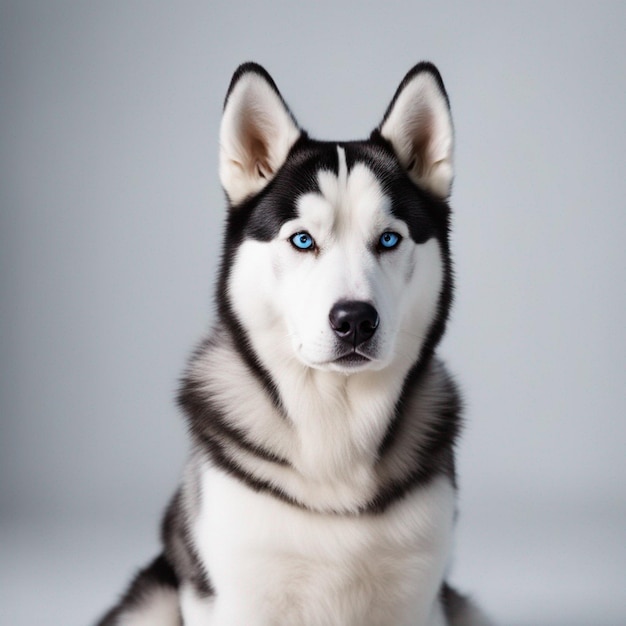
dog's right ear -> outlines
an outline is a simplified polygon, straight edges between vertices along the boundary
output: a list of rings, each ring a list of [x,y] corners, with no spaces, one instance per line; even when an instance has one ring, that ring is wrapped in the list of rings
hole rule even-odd
[[[300,136],[301,132],[272,79],[265,69],[254,63],[245,63],[238,68],[234,74],[226,97],[220,131],[220,179],[232,206],[262,190],[270,181],[285,161],[290,149]]]

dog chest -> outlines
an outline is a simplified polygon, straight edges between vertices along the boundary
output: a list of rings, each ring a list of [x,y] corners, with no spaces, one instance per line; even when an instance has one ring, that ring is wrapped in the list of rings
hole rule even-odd
[[[335,516],[306,511],[253,491],[233,478],[211,467],[205,467],[201,481],[201,504],[194,528],[194,537],[198,551],[216,592],[215,605],[217,613],[228,623],[317,624],[404,624],[411,614],[410,624],[418,617],[426,624],[442,579],[447,561],[454,513],[454,489],[445,477],[438,478],[378,515]]]

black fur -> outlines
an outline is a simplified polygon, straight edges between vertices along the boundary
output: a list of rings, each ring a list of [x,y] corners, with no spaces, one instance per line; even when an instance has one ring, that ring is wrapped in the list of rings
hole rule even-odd
[[[398,98],[405,88],[411,81],[414,77],[423,72],[431,74],[436,81],[441,92],[445,99],[446,103],[450,106],[449,98],[447,93],[440,73],[434,64],[427,61],[423,61],[418,63],[407,73],[398,87],[384,115],[378,130],[381,128],[391,113]]]
[[[407,470],[401,480],[390,481],[381,488],[369,507],[369,511],[378,513],[382,512],[392,503],[413,489],[426,484],[437,476],[446,475],[456,487],[456,476],[454,450],[462,425],[461,418],[462,404],[460,395],[453,380],[447,375],[444,385],[443,400],[430,426],[428,436],[421,446],[413,450],[413,466]],[[391,422],[379,451],[380,458],[385,459],[386,455],[393,454],[393,443],[404,436],[407,416],[406,406],[410,391],[418,386],[425,370],[421,368],[414,368],[409,374],[408,378],[410,382],[405,384],[401,397],[397,404],[395,417]]]
[[[183,380],[178,398],[179,406],[185,411],[192,438],[199,444],[205,444],[213,448],[223,450],[226,443],[233,445],[243,451],[256,456],[266,461],[282,465],[289,465],[288,461],[269,450],[265,449],[249,440],[245,432],[231,426],[221,410],[216,406],[210,395],[203,391],[200,385],[189,377]],[[223,451],[222,456],[227,455]]]
[[[190,516],[184,501],[182,492],[179,488],[170,502],[163,519],[161,530],[161,536],[164,547],[164,556],[170,564],[175,575],[179,580],[184,579],[192,584],[198,593],[204,597],[213,595],[214,591],[210,582],[208,574],[202,564],[189,533],[189,520]]]
[[[444,261],[444,277],[435,317],[421,351],[408,375],[380,451],[382,457],[400,431],[406,397],[419,385],[419,380],[444,332],[452,301],[453,277],[449,246],[449,227],[450,209],[446,203],[414,184],[401,166],[391,146],[376,128],[369,140],[337,143],[312,140],[303,132],[292,148],[285,163],[265,188],[255,196],[230,209],[216,297],[221,327],[226,330],[253,375],[257,376],[277,407],[284,412],[276,384],[267,370],[262,366],[251,347],[246,331],[237,319],[228,299],[227,288],[235,251],[240,243],[247,238],[268,241],[276,236],[283,223],[296,217],[296,200],[304,193],[318,191],[317,172],[322,169],[338,173],[337,144],[344,148],[348,170],[362,162],[374,172],[391,201],[391,212],[408,224],[411,237],[416,243],[423,243],[432,237],[438,238]],[[228,433],[224,422],[211,406],[211,402],[189,379],[184,382],[178,401],[186,411],[192,430],[204,444],[215,462],[257,490],[266,491],[285,501],[293,502],[292,498],[273,485],[248,474],[237,464],[236,455],[227,455],[223,442],[236,443],[245,451],[255,453],[263,459],[281,462],[269,450],[252,450],[243,433]],[[379,494],[362,512],[380,512],[410,489],[426,482],[441,472],[454,478],[453,446],[459,431],[461,402],[454,386],[450,383],[450,405],[441,419],[441,433],[430,449],[419,451],[419,462],[413,470],[408,472],[404,481],[382,486]],[[435,76],[447,101],[447,97],[440,75],[432,64],[420,63],[409,72],[395,94],[384,121],[402,90],[418,72],[427,71]],[[228,93],[248,70],[268,78],[266,71],[254,64],[244,64],[235,73]],[[276,84],[269,78],[269,83],[280,97]]]
[[[208,454],[214,464],[233,475],[256,491],[268,493],[281,500],[304,509],[308,507],[268,481],[258,477],[244,469],[238,461],[239,452],[255,455],[266,462],[289,466],[289,462],[270,450],[264,449],[249,441],[246,434],[230,427],[208,393],[189,377],[183,380],[178,402],[185,411],[192,438],[196,444]],[[407,467],[402,480],[392,479],[381,483],[375,496],[356,513],[382,513],[394,502],[411,490],[426,484],[435,477],[442,474],[448,476],[455,484],[454,448],[461,426],[461,400],[452,378],[446,377],[441,395],[444,399],[437,413],[431,416],[427,441],[414,449],[412,466]],[[393,442],[404,435],[407,419],[407,404],[410,397],[420,387],[421,379],[427,374],[424,365],[420,361],[409,374],[386,435],[379,449],[379,464],[385,464],[388,454],[393,454]],[[235,452],[228,452],[234,448]]]
[[[150,601],[150,597],[158,588],[168,588],[174,590],[178,588],[179,582],[171,566],[164,556],[160,555],[146,567],[138,572],[132,581],[128,589],[116,606],[108,612],[97,622],[97,626],[116,626],[122,614],[138,609],[145,603]]]
[[[448,621],[451,626],[467,624],[467,614],[476,610],[470,599],[466,596],[460,593],[446,583],[444,583],[441,590],[440,595],[444,612]]]
[[[224,100],[224,109],[234,88],[241,78],[249,73],[256,74],[265,80],[265,81],[279,97],[284,107],[296,125],[298,124],[290,111],[288,107],[270,74],[260,65],[254,62],[245,62],[237,68],[233,75]]]

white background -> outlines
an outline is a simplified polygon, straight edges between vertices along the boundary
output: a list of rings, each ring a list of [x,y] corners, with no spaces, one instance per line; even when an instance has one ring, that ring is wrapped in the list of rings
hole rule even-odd
[[[0,478],[0,624],[13,626],[90,624],[120,593],[132,571],[157,553],[156,524],[184,463],[187,438],[174,399],[178,376],[193,345],[209,327],[224,205],[217,175],[218,131],[222,103],[232,72],[241,61],[256,60],[268,68],[302,126],[321,139],[362,139],[377,125],[400,80],[415,62],[428,58],[439,66],[451,99],[457,139],[453,248],[458,286],[454,311],[442,351],[465,391],[467,426],[459,451],[461,506],[453,582],[474,593],[502,626],[615,626],[626,623],[625,288],[626,4],[621,2],[315,2],[43,2],[0,1]]]

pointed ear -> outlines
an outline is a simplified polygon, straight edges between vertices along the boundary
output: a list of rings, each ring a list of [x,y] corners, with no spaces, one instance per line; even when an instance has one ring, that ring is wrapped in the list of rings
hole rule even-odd
[[[390,142],[402,166],[406,168],[409,176],[417,185],[426,189],[440,198],[446,199],[450,193],[453,175],[453,129],[448,98],[440,74],[433,64],[422,62],[415,66],[406,76],[400,85],[378,129],[381,135]]]
[[[232,205],[236,205],[246,198],[257,193],[267,185],[284,162],[289,151],[301,133],[294,119],[283,100],[273,80],[261,66],[253,63],[247,63],[240,66],[234,74],[226,97],[220,131],[220,179]]]

